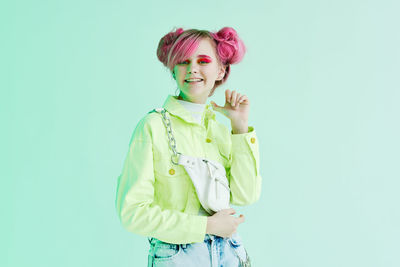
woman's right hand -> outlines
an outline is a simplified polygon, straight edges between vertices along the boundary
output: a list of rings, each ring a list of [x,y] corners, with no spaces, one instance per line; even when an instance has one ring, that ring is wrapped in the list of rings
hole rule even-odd
[[[244,215],[242,214],[238,217],[230,216],[237,212],[232,208],[229,209],[224,209],[217,212],[211,216],[208,217],[207,222],[207,226],[206,233],[215,235],[223,237],[231,237],[236,231],[239,224],[245,221]]]

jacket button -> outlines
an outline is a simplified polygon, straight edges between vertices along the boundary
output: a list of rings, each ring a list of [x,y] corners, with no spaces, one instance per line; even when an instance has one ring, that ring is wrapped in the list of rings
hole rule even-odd
[[[169,171],[170,176],[171,175],[174,175],[175,174],[175,170],[171,168]]]
[[[209,138],[207,138],[206,141],[207,143],[211,143],[212,140]]]
[[[255,138],[253,136],[251,139],[251,143],[255,143]]]

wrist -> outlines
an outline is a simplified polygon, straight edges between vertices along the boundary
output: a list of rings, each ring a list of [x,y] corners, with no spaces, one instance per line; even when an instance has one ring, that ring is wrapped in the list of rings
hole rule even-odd
[[[236,134],[247,133],[248,131],[248,123],[246,120],[245,122],[237,123],[231,123],[232,133],[232,134]]]
[[[232,127],[232,134],[238,134],[247,133],[248,131],[248,126],[247,124],[239,127]]]
[[[208,218],[207,216],[207,221],[206,234],[212,234],[213,232],[213,220],[211,216],[209,216]]]

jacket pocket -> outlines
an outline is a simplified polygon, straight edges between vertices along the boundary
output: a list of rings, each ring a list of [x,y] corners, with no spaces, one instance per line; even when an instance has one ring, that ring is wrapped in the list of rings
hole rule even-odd
[[[172,178],[177,178],[187,173],[183,166],[172,163],[171,158],[171,154],[163,153],[158,153],[154,154],[154,170],[155,174]]]
[[[164,208],[177,210],[184,211],[188,197],[188,191],[190,183],[189,179],[190,179],[183,166],[172,164],[170,154],[166,154],[160,157],[154,161],[154,173],[155,177],[154,190],[154,197],[157,203]]]

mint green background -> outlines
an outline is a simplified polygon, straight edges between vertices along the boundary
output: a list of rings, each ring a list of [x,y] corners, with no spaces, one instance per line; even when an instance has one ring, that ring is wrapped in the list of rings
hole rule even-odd
[[[111,267],[146,266],[148,243],[146,238],[127,232],[120,226],[114,207],[116,182],[126,155],[130,138],[137,122],[151,109],[162,105],[168,94],[174,94],[176,86],[167,71],[156,58],[156,49],[160,38],[174,27],[209,29],[214,32],[227,25],[235,28],[249,50],[241,63],[233,66],[231,76],[211,99],[223,105],[225,89],[236,90],[248,96],[251,104],[249,125],[254,126],[259,138],[263,189],[260,201],[251,206],[237,208],[238,214],[243,213],[247,221],[238,227],[255,267],[400,267],[398,252],[400,247],[399,182],[399,115],[400,25],[398,1],[142,1],[17,1],[3,1],[0,5],[1,65],[1,231],[0,266],[84,266]],[[229,121],[219,113],[216,118],[230,126]]]

